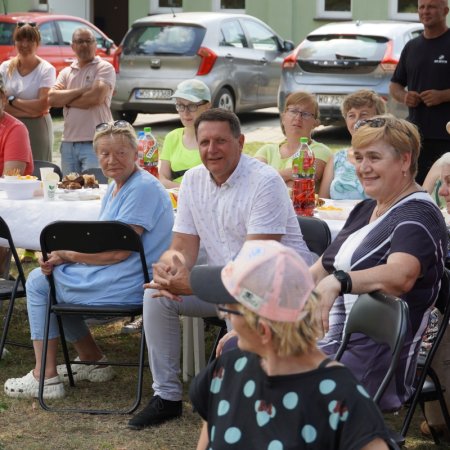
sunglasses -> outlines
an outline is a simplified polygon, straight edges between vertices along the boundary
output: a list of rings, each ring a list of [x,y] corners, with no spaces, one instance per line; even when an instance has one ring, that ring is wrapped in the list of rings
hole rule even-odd
[[[18,22],[17,25],[18,28],[20,28],[27,25],[31,27],[36,27],[37,25],[37,23],[35,22]]]
[[[130,129],[132,125],[128,122],[124,120],[117,120],[117,121],[110,123],[101,123],[96,126],[95,129],[96,132],[100,132],[108,130],[111,130],[115,128],[118,129]]]
[[[196,104],[195,103],[186,105],[178,103],[175,104],[175,107],[178,112],[183,112],[187,110],[192,113],[197,111],[199,107],[207,103],[204,100],[203,102]]]
[[[94,39],[76,39],[72,41],[74,43],[72,44],[80,45],[85,44],[90,45],[97,41]]]
[[[240,311],[232,309],[227,308],[221,305],[217,305],[216,307],[216,311],[217,315],[220,319],[225,320],[230,315],[243,316],[243,315]]]
[[[412,136],[409,130],[402,127],[398,126],[391,120],[381,117],[377,117],[372,119],[364,119],[358,120],[354,126],[354,129],[357,130],[363,126],[368,126],[371,128],[381,128],[385,126],[402,132],[408,136],[408,138]]]

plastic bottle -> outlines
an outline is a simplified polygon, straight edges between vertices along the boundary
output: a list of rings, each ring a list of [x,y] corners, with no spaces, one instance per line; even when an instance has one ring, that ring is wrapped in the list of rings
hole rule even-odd
[[[138,145],[138,163],[139,167],[143,168],[144,166],[144,153],[146,145],[146,142],[145,135],[144,131],[139,131],[137,135]]]
[[[292,199],[294,208],[297,215],[306,216],[313,216],[314,212],[315,202],[315,161],[314,154],[308,144],[308,138],[302,137],[300,140],[300,145],[292,160],[292,170],[294,182],[292,192]]]
[[[157,140],[154,136],[151,131],[151,127],[145,127],[144,130],[146,143],[146,147],[143,155],[144,169],[156,177],[158,177],[158,161],[159,157]]]

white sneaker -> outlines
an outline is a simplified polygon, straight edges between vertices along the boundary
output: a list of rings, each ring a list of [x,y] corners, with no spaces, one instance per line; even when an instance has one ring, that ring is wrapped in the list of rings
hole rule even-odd
[[[6,381],[4,385],[4,390],[7,396],[18,398],[38,398],[39,381],[33,376],[33,369],[28,374],[21,378],[11,378]],[[43,395],[44,399],[56,399],[65,397],[65,392],[63,384],[58,376],[45,380],[44,387],[44,391]]]
[[[74,381],[80,381],[87,380],[91,382],[105,382],[110,380],[115,377],[115,372],[111,366],[95,365],[73,364],[71,366]],[[57,366],[57,372],[61,381],[69,382],[66,364],[62,364]],[[98,362],[106,362],[107,360],[106,356],[104,356]],[[80,359],[78,356],[74,361],[79,361]]]
[[[3,357],[1,358],[8,356],[6,355],[10,354],[10,351],[5,347],[4,346],[2,353],[1,357]]]

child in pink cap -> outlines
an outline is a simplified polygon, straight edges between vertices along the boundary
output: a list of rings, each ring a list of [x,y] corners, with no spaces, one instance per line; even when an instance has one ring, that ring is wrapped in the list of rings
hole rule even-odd
[[[365,390],[344,366],[328,359],[315,345],[321,331],[316,311],[318,301],[313,291],[314,284],[307,265],[296,252],[275,241],[246,241],[236,259],[224,267],[196,266],[191,273],[191,285],[195,294],[204,301],[216,304],[223,317],[229,320],[238,337],[238,347],[223,354],[202,371],[192,382],[190,396],[194,406],[204,421],[197,449],[255,448],[272,450],[313,448],[322,449],[388,449],[389,438],[380,412]]]

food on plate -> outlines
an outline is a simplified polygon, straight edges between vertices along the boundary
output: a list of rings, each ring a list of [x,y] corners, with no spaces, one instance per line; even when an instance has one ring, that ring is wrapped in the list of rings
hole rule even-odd
[[[343,211],[343,208],[336,207],[332,205],[327,205],[329,206],[323,206],[317,207],[317,210],[324,211]]]
[[[315,194],[315,203],[316,207],[320,207],[324,205],[325,204],[325,200],[321,198],[319,198],[318,194]]]
[[[30,175],[25,175],[23,176],[18,176],[19,180],[37,180],[38,178],[38,177]]]
[[[13,169],[9,169],[5,170],[4,174],[5,178],[6,176],[11,177],[19,177],[21,173],[19,169],[15,168]]]
[[[77,173],[73,172],[65,176],[58,186],[59,188],[72,190],[79,189],[84,188],[82,187],[89,188],[99,188],[99,184],[94,175],[88,174],[81,175]]]

